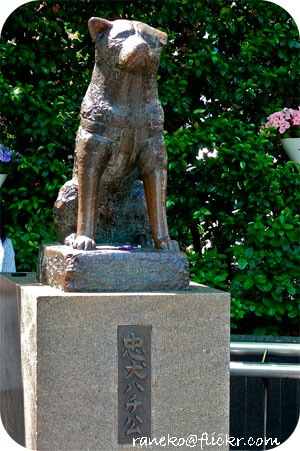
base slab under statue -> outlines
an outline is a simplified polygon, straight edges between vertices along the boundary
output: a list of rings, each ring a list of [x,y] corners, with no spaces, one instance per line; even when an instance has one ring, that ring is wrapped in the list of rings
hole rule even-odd
[[[43,245],[40,250],[38,266],[38,280],[42,283],[69,292],[119,292],[158,291],[187,290],[189,285],[189,275],[188,262],[186,256],[183,252],[166,251],[157,249],[144,249],[122,250],[114,246],[99,246],[93,251],[78,250],[66,245]]]
[[[145,436],[146,421],[151,421],[152,446],[143,446],[148,450],[177,448],[169,442],[174,439],[182,451],[193,447],[193,438],[197,440],[194,449],[228,451],[229,417],[229,352],[230,330],[230,294],[199,285],[191,285],[189,291],[156,293],[66,293],[57,289],[35,283],[32,275],[17,277],[1,274],[0,278],[1,298],[0,346],[1,362],[0,377],[2,398],[16,401],[1,404],[2,421],[9,433],[16,438],[16,430],[25,429],[25,441],[18,439],[19,443],[31,450],[56,451],[84,450],[89,451],[115,451],[140,449],[137,443],[135,447],[118,443],[118,436],[129,427],[118,419],[118,409],[128,410],[128,415],[133,417],[137,414],[144,419],[139,437]],[[142,328],[151,328],[151,341],[147,342],[147,367],[139,371],[141,361],[135,360],[134,365],[138,373],[145,373],[152,379],[137,379],[152,395],[147,418],[137,401],[146,399],[140,391],[137,399],[120,406],[119,390],[118,361],[129,357],[119,352],[119,329],[136,325],[136,338],[143,334]],[[24,421],[19,414],[23,411],[19,391],[24,395]],[[15,382],[12,389],[12,376],[22,374]],[[140,352],[135,348],[132,360],[137,359]],[[126,380],[134,387],[131,377]],[[162,444],[156,447],[154,439]]]

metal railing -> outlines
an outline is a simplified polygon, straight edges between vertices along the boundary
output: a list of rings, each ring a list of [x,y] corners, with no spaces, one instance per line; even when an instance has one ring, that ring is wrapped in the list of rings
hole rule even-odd
[[[231,355],[251,356],[256,355],[262,357],[261,362],[237,362],[239,361],[230,362],[230,376],[251,377],[258,377],[262,378],[264,389],[264,423],[263,427],[264,435],[264,443],[263,450],[266,450],[267,427],[268,419],[267,415],[268,401],[268,392],[269,378],[285,378],[300,379],[300,364],[294,363],[269,363],[265,361],[268,356],[298,357],[300,361],[300,344],[291,343],[245,342],[231,342],[230,347],[230,351]]]
[[[300,379],[300,365],[294,364],[270,363],[263,363],[231,362],[230,365],[230,372],[231,376],[259,377],[264,378],[287,378]]]
[[[300,358],[300,344],[292,343],[285,343],[253,342],[231,342],[230,347],[230,353],[233,355],[263,355],[267,349],[267,355],[277,356],[298,357]]]

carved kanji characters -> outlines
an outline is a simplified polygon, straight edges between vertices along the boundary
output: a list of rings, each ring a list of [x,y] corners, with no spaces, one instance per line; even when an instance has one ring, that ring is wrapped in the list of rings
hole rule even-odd
[[[123,351],[122,356],[123,357],[127,355],[132,358],[139,361],[143,361],[145,360],[145,356],[144,355],[146,351],[143,347],[144,342],[144,338],[138,338],[134,333],[130,333],[131,338],[123,338],[124,353]]]
[[[141,434],[141,429],[137,423],[142,424],[144,423],[144,421],[139,415],[135,414],[133,418],[129,417],[128,416],[125,425],[125,426],[129,426],[127,430],[125,431],[125,435],[127,435],[127,436],[135,433],[140,434]]]
[[[135,362],[135,360],[132,360],[130,366],[126,366],[125,368],[128,373],[125,377],[126,380],[133,376],[135,376],[140,379],[145,379],[146,375],[139,372],[139,370],[143,370],[145,367],[145,365],[140,365]]]
[[[130,402],[126,402],[125,405],[127,409],[129,409],[130,412],[134,412],[138,409],[136,408],[143,405],[143,402],[139,400],[137,400],[137,396],[138,395],[134,394],[129,399]]]

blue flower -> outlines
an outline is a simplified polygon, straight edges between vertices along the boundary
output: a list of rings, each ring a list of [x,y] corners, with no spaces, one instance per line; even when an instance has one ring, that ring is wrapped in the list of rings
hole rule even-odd
[[[7,162],[11,161],[11,156],[12,158],[13,153],[12,151],[8,151],[8,149],[4,147],[5,148],[0,148],[0,161],[7,163]]]
[[[14,151],[10,150],[5,146],[2,144],[0,144],[0,161],[4,163],[7,163],[11,161],[13,156],[14,156]]]

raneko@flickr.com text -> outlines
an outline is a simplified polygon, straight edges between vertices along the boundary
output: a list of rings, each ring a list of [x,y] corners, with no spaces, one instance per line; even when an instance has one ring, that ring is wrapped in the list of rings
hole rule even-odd
[[[226,445],[230,445],[232,447],[244,446],[253,447],[257,447],[264,444],[275,447],[281,444],[277,438],[264,438],[260,437],[256,438],[250,437],[247,439],[243,437],[240,438],[232,437],[227,434],[217,434],[215,433],[209,434],[205,432],[200,436],[192,434],[187,437],[177,437],[169,434],[163,437],[151,439],[147,437],[133,438],[133,446],[136,447],[158,446],[163,447],[170,446],[179,447],[184,446],[192,448],[197,447],[202,450],[208,446],[214,446],[218,447]]]

